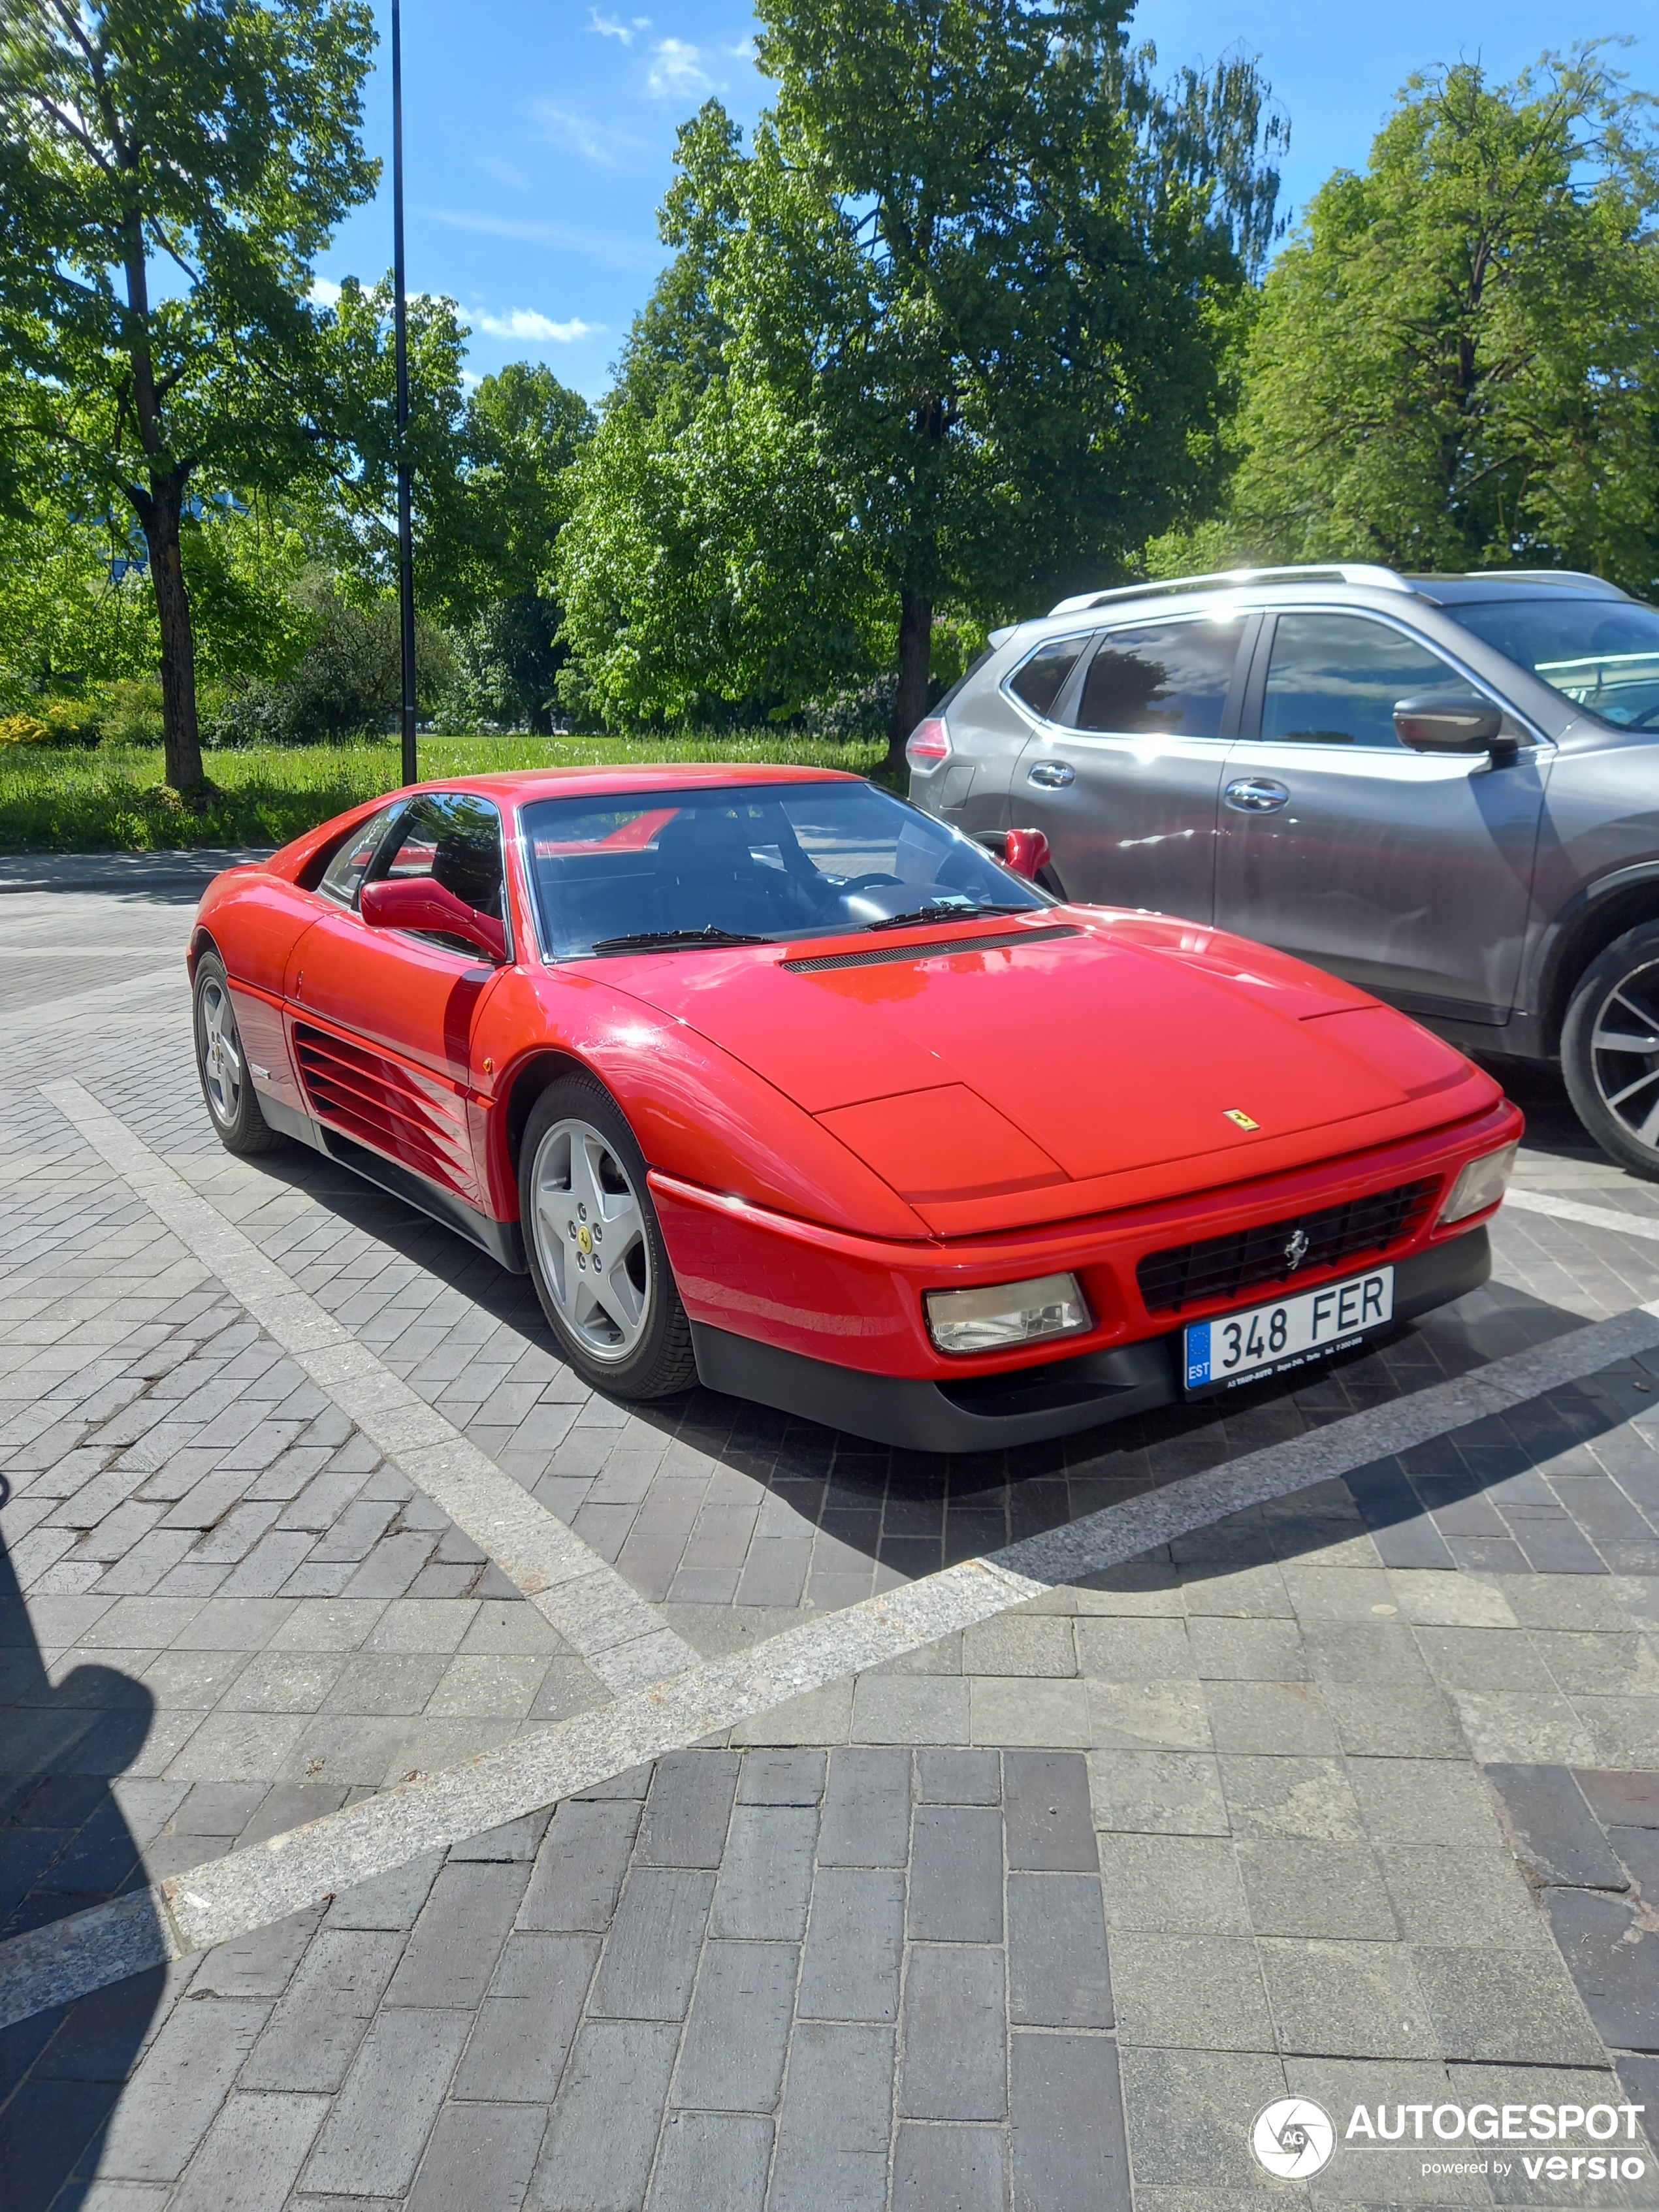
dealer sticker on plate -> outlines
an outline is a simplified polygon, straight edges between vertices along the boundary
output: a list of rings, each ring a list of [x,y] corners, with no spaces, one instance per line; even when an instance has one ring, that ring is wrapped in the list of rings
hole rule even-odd
[[[1384,1266],[1366,1273],[1242,1312],[1188,1325],[1184,1333],[1184,1382],[1188,1396],[1207,1395],[1295,1370],[1351,1347],[1393,1319],[1395,1268]]]

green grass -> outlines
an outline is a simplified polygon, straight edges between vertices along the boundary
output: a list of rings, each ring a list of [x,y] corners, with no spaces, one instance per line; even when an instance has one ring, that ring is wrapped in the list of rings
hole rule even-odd
[[[160,749],[104,744],[94,750],[52,747],[0,747],[0,852],[173,849],[192,846],[277,845],[357,803],[397,787],[401,779],[398,745],[389,741],[354,744],[210,752],[204,757],[215,793],[200,811],[185,807],[162,782]],[[643,739],[514,736],[422,737],[419,763],[422,778],[552,766],[661,762],[781,763],[873,771],[885,751],[880,742],[838,744],[747,731],[723,738]]]

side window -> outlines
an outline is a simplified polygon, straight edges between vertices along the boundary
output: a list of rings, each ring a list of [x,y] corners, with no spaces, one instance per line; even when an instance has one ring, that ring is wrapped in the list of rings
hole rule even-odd
[[[1262,711],[1261,738],[1269,741],[1401,750],[1392,717],[1396,702],[1419,693],[1454,691],[1476,696],[1472,686],[1427,646],[1376,620],[1361,615],[1321,611],[1279,615],[1275,629]]]
[[[381,810],[349,836],[333,857],[317,886],[320,892],[343,905],[352,907],[367,870],[402,802]]]
[[[1106,631],[1088,667],[1076,720],[1080,729],[1123,734],[1156,733],[1209,738],[1218,738],[1237,659],[1241,629],[1237,623],[1194,619]]]
[[[1007,686],[1035,714],[1046,718],[1051,714],[1054,702],[1089,642],[1087,635],[1048,641],[1039,645],[1019,665],[1007,680]]]
[[[498,921],[504,920],[504,888],[500,816],[493,803],[470,793],[423,794],[410,804],[390,856],[377,866],[375,872],[395,880],[428,878],[479,913]]]

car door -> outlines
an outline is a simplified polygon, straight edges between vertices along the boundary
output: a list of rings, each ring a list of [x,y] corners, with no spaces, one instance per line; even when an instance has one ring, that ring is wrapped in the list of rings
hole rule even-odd
[[[1460,691],[1483,698],[1472,679],[1417,634],[1379,614],[1327,608],[1285,611],[1268,618],[1256,649],[1241,737],[1228,756],[1221,810],[1216,921],[1325,967],[1413,1012],[1500,1025],[1514,1002],[1550,747],[1518,723],[1513,757],[1419,752],[1401,744],[1393,724],[1395,702],[1417,693]]]
[[[1022,755],[1010,799],[1010,823],[1042,829],[1049,842],[1054,875],[1068,897],[1211,920],[1218,791],[1228,745],[1237,729],[1242,642],[1255,626],[1228,608],[1113,626],[1099,630],[1061,684]],[[1008,679],[1016,693],[1036,656]]]
[[[483,1202],[482,1117],[473,1104],[472,1036],[480,1010],[501,971],[462,940],[422,933],[369,927],[360,915],[360,889],[351,903],[319,921],[296,946],[289,990],[291,1037],[311,1110],[331,1129],[404,1165],[474,1206]],[[506,923],[500,813],[491,802],[469,793],[438,793],[415,798],[368,865],[368,878],[431,877],[480,912]]]

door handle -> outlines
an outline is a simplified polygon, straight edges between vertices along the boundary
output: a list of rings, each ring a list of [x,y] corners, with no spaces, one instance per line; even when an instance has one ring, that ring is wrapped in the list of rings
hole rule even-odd
[[[1058,788],[1071,785],[1074,781],[1074,769],[1063,763],[1041,762],[1030,767],[1027,779],[1030,784],[1045,788]]]
[[[1228,805],[1239,811],[1260,813],[1276,811],[1286,804],[1291,795],[1287,787],[1276,781],[1254,777],[1237,780],[1227,785],[1224,796]]]

